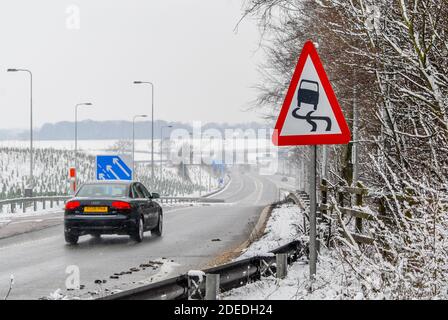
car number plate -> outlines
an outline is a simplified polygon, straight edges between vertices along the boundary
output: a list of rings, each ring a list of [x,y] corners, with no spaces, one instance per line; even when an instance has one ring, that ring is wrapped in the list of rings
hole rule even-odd
[[[107,213],[108,211],[108,207],[104,206],[100,206],[94,207],[90,206],[86,206],[85,208],[84,206],[84,212],[93,213]]]

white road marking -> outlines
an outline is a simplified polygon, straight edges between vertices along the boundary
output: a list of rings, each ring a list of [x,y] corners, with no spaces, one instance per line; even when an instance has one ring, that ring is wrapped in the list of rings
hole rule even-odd
[[[223,189],[218,192],[213,194],[213,195],[210,196],[211,198],[216,196],[217,195],[221,194],[222,192],[226,191],[232,182],[232,178],[231,177],[227,184]]]

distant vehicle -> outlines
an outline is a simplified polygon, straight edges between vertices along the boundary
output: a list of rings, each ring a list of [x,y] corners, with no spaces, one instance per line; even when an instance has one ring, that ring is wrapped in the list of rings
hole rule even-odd
[[[157,236],[162,236],[163,226],[163,212],[161,206],[153,200],[161,197],[156,193],[150,193],[142,183],[134,181],[98,181],[83,184],[78,190],[74,197],[67,202],[65,207],[64,222],[65,241],[70,244],[76,244],[80,236],[89,234],[95,237],[99,237],[103,234],[123,234],[128,235],[137,242],[142,242],[145,231],[150,231]]]
[[[298,107],[300,108],[301,104],[303,103],[310,104],[314,106],[314,110],[317,110],[317,108],[319,101],[319,86],[318,82],[308,80],[304,79],[305,80],[301,80],[298,91],[297,98]],[[309,86],[311,87],[311,89],[306,87]]]
[[[282,183],[283,182],[287,182],[288,180],[288,178],[284,176],[284,177],[281,178]]]

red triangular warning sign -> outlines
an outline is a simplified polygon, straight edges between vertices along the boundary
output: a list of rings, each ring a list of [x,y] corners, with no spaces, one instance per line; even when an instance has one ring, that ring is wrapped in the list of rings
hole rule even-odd
[[[277,121],[272,139],[274,144],[279,146],[294,145],[344,144],[350,142],[350,132],[341,109],[313,43],[311,41],[307,41],[304,46],[301,53]]]

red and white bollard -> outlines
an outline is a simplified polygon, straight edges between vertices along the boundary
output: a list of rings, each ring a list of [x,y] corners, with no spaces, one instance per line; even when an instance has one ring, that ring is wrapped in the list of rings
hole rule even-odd
[[[74,167],[70,167],[69,171],[70,189],[74,195],[75,191],[76,193],[76,169]]]

